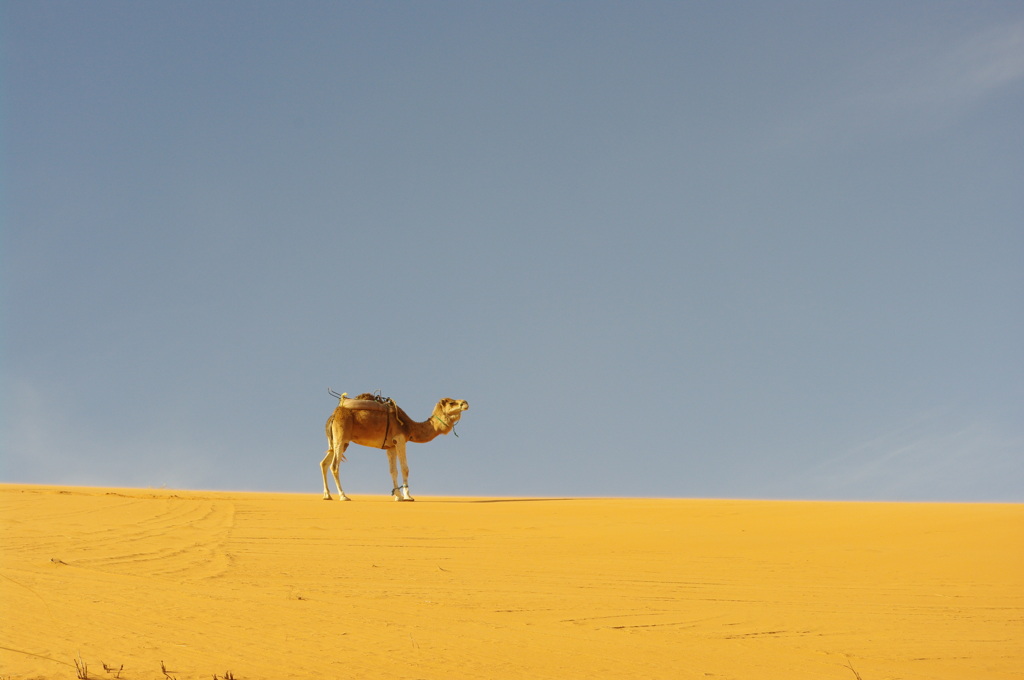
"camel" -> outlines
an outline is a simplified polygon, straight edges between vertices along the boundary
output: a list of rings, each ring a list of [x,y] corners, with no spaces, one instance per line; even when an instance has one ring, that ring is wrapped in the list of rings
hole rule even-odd
[[[338,499],[343,501],[351,500],[342,490],[339,477],[339,464],[347,459],[344,454],[350,442],[370,447],[383,449],[387,452],[393,484],[392,495],[396,501],[413,501],[408,488],[409,471],[406,454],[406,442],[424,443],[451,432],[465,410],[469,408],[467,401],[444,398],[437,403],[430,418],[422,422],[414,422],[393,400],[381,398],[369,393],[363,393],[351,400],[346,393],[339,394],[328,391],[339,399],[338,405],[327,421],[325,428],[329,447],[320,465],[323,477],[323,500],[332,500],[328,487],[327,471],[330,467],[338,492]],[[402,486],[398,484],[397,468],[400,462],[402,475]]]

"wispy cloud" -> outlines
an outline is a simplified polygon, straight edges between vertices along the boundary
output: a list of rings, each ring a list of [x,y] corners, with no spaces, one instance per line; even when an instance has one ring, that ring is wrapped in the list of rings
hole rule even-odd
[[[1007,429],[1005,414],[987,418],[967,418],[945,413],[928,415],[864,441],[824,460],[807,473],[808,490],[820,490],[822,496],[869,499],[922,500],[937,498],[968,500],[1000,498],[1006,500],[1024,499],[1024,433]]]
[[[945,71],[950,85],[945,90],[956,98],[971,100],[984,96],[990,92],[1024,79],[1024,20],[1011,24],[998,27],[964,41],[951,56]]]
[[[947,51],[926,54],[896,70],[896,82],[880,86],[877,91],[869,91],[862,94],[863,107],[869,111],[872,107],[879,116],[921,115],[933,111],[957,113],[998,91],[1018,83],[1024,76],[1024,21],[1014,24],[996,27],[968,37],[950,46]]]
[[[1024,86],[1024,23],[1023,19],[936,44],[915,44],[913,40],[887,54],[862,55],[860,63],[851,66],[846,74],[837,76],[835,88],[821,94],[819,100],[784,125],[778,139],[785,145],[862,139],[866,136],[931,132],[953,124],[974,107],[988,99],[1012,88]]]

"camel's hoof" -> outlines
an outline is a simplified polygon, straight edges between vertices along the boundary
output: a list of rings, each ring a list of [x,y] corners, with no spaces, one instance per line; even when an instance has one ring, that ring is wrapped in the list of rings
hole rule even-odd
[[[351,498],[345,495],[341,495],[338,500],[341,501],[351,501]]]

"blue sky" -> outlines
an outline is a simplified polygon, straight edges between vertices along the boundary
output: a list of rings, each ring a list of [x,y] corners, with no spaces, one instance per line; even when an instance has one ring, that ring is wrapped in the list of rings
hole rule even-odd
[[[324,422],[335,404],[325,390],[383,392],[421,420],[441,396],[470,401],[458,435],[409,448],[415,494],[975,500],[1024,501],[1024,9],[1018,2],[929,2],[835,2],[5,3],[0,10],[2,189],[3,482],[319,492]],[[387,494],[391,487],[384,453],[354,446],[342,470],[346,492]]]

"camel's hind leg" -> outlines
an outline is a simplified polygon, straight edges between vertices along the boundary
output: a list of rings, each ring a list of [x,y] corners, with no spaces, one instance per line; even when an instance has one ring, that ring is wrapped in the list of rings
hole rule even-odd
[[[323,500],[332,500],[328,487],[327,472],[329,466],[333,475],[338,492],[338,496],[339,500],[344,501],[352,500],[343,492],[340,482],[339,475],[339,466],[341,459],[339,455],[333,450],[328,450],[324,458],[321,462],[321,466],[323,479]]]
[[[331,467],[336,486],[338,490],[339,500],[344,501],[352,500],[343,492],[340,482],[339,471],[340,462],[344,462],[345,458],[344,452],[348,449],[348,443],[346,443],[342,446],[340,451],[335,452]]]
[[[329,466],[333,475],[338,493],[339,500],[344,501],[350,500],[343,491],[340,483],[339,472],[339,463],[345,460],[344,452],[347,450],[348,442],[338,445],[334,442],[341,442],[341,438],[336,436],[332,437],[328,437],[329,448],[326,453],[320,464],[322,470],[323,482],[323,494],[322,498],[325,500],[332,500],[328,487],[327,472]]]
[[[328,449],[325,456],[320,463],[323,479],[323,500],[332,500],[328,486],[327,474],[328,468],[332,466],[334,454],[333,450]]]

